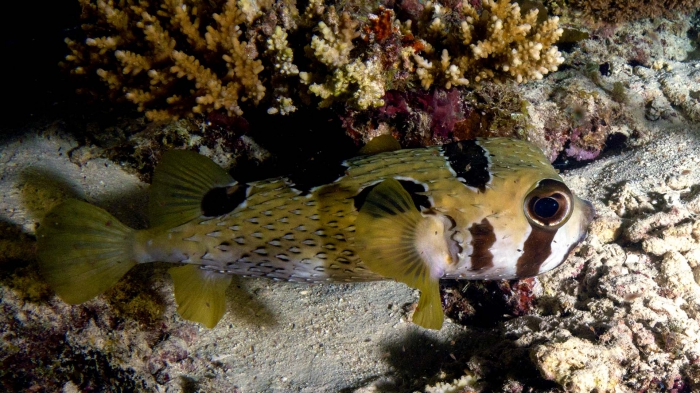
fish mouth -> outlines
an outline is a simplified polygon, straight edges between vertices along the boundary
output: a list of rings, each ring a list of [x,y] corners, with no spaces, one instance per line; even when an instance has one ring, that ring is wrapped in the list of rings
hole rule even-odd
[[[587,222],[589,222],[593,221],[593,219],[597,217],[597,213],[595,208],[592,203],[586,200],[581,199],[584,217],[585,217]]]
[[[576,210],[580,211],[581,217],[581,227],[582,238],[586,234],[589,226],[593,220],[597,217],[597,213],[595,208],[592,203],[587,200],[581,199],[576,196]]]

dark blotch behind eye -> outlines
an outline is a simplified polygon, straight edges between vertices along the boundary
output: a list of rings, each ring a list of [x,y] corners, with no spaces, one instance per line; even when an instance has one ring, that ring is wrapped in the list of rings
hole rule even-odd
[[[546,197],[537,200],[534,204],[534,213],[538,216],[542,218],[550,218],[554,216],[558,212],[559,208],[559,203],[555,199],[550,197]]]

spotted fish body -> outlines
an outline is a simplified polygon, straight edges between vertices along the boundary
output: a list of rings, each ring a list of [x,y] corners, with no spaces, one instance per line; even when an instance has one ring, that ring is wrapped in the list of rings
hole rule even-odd
[[[422,290],[418,324],[435,329],[443,324],[436,281],[440,278],[483,279],[509,279],[533,276],[558,266],[584,235],[593,213],[591,205],[574,196],[539,150],[527,142],[500,138],[487,140],[464,141],[431,148],[390,151],[343,161],[339,177],[330,183],[304,189],[291,178],[282,177],[240,185],[223,172],[202,179],[201,171],[217,171],[200,156],[188,158],[189,152],[172,153],[155,173],[151,206],[153,228],[141,232],[118,228],[109,255],[121,253],[120,258],[133,261],[122,268],[127,270],[135,264],[156,261],[184,263],[185,267],[171,269],[181,315],[214,326],[226,307],[207,313],[199,309],[209,307],[216,295],[222,298],[231,274],[310,283],[364,281],[392,278]],[[77,260],[75,255],[58,259],[46,249],[66,243],[61,234],[67,233],[66,214],[59,211],[48,215],[39,237],[40,259],[46,278],[63,298],[77,302],[87,300],[73,289],[79,277],[86,277],[85,268],[67,278],[56,266]],[[110,281],[89,293],[91,298],[121,277],[110,273]],[[198,291],[207,292],[207,301],[192,300]],[[85,232],[101,230],[99,225]]]

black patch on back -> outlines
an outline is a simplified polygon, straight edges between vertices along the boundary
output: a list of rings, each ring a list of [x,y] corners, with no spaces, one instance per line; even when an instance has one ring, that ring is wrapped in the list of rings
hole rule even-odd
[[[450,166],[465,185],[476,188],[483,192],[486,184],[490,181],[489,164],[486,150],[480,146],[473,140],[464,140],[443,145],[441,149]]]
[[[330,162],[326,160],[321,162],[312,161],[295,169],[291,174],[284,177],[291,183],[290,186],[295,189],[300,191],[304,194],[308,194],[312,188],[330,183],[345,175],[347,168],[339,162]]]
[[[398,180],[401,185],[409,194],[417,210],[421,211],[421,207],[427,209],[431,207],[428,196],[419,194],[418,193],[427,191],[423,185],[407,180]],[[364,204],[368,195],[379,183],[368,187],[367,187],[354,197],[354,206],[358,212]]]
[[[246,192],[248,185],[239,183],[239,184],[229,187],[221,187],[213,188],[205,194],[201,202],[201,208],[203,216],[211,217],[220,216],[231,212],[238,206],[246,200]]]

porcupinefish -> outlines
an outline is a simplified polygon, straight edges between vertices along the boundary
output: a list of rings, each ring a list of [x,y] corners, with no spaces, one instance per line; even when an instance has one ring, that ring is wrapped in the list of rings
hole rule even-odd
[[[166,151],[154,175],[149,204],[150,229],[131,230],[101,208],[76,200],[67,200],[50,211],[38,226],[38,260],[42,274],[62,300],[74,304],[85,302],[110,288],[136,264],[156,261],[179,263],[170,269],[179,315],[213,328],[225,312],[225,292],[233,274],[308,283],[349,282],[395,279],[421,291],[413,322],[428,329],[440,329],[444,321],[438,284],[440,278],[493,280],[531,277],[559,266],[584,236],[595,212],[591,204],[573,194],[538,148],[527,142],[503,138],[463,141],[427,148],[385,151],[371,155],[361,155],[343,162],[337,179],[316,187],[296,183],[290,176],[240,184],[210,159],[190,151]]]

